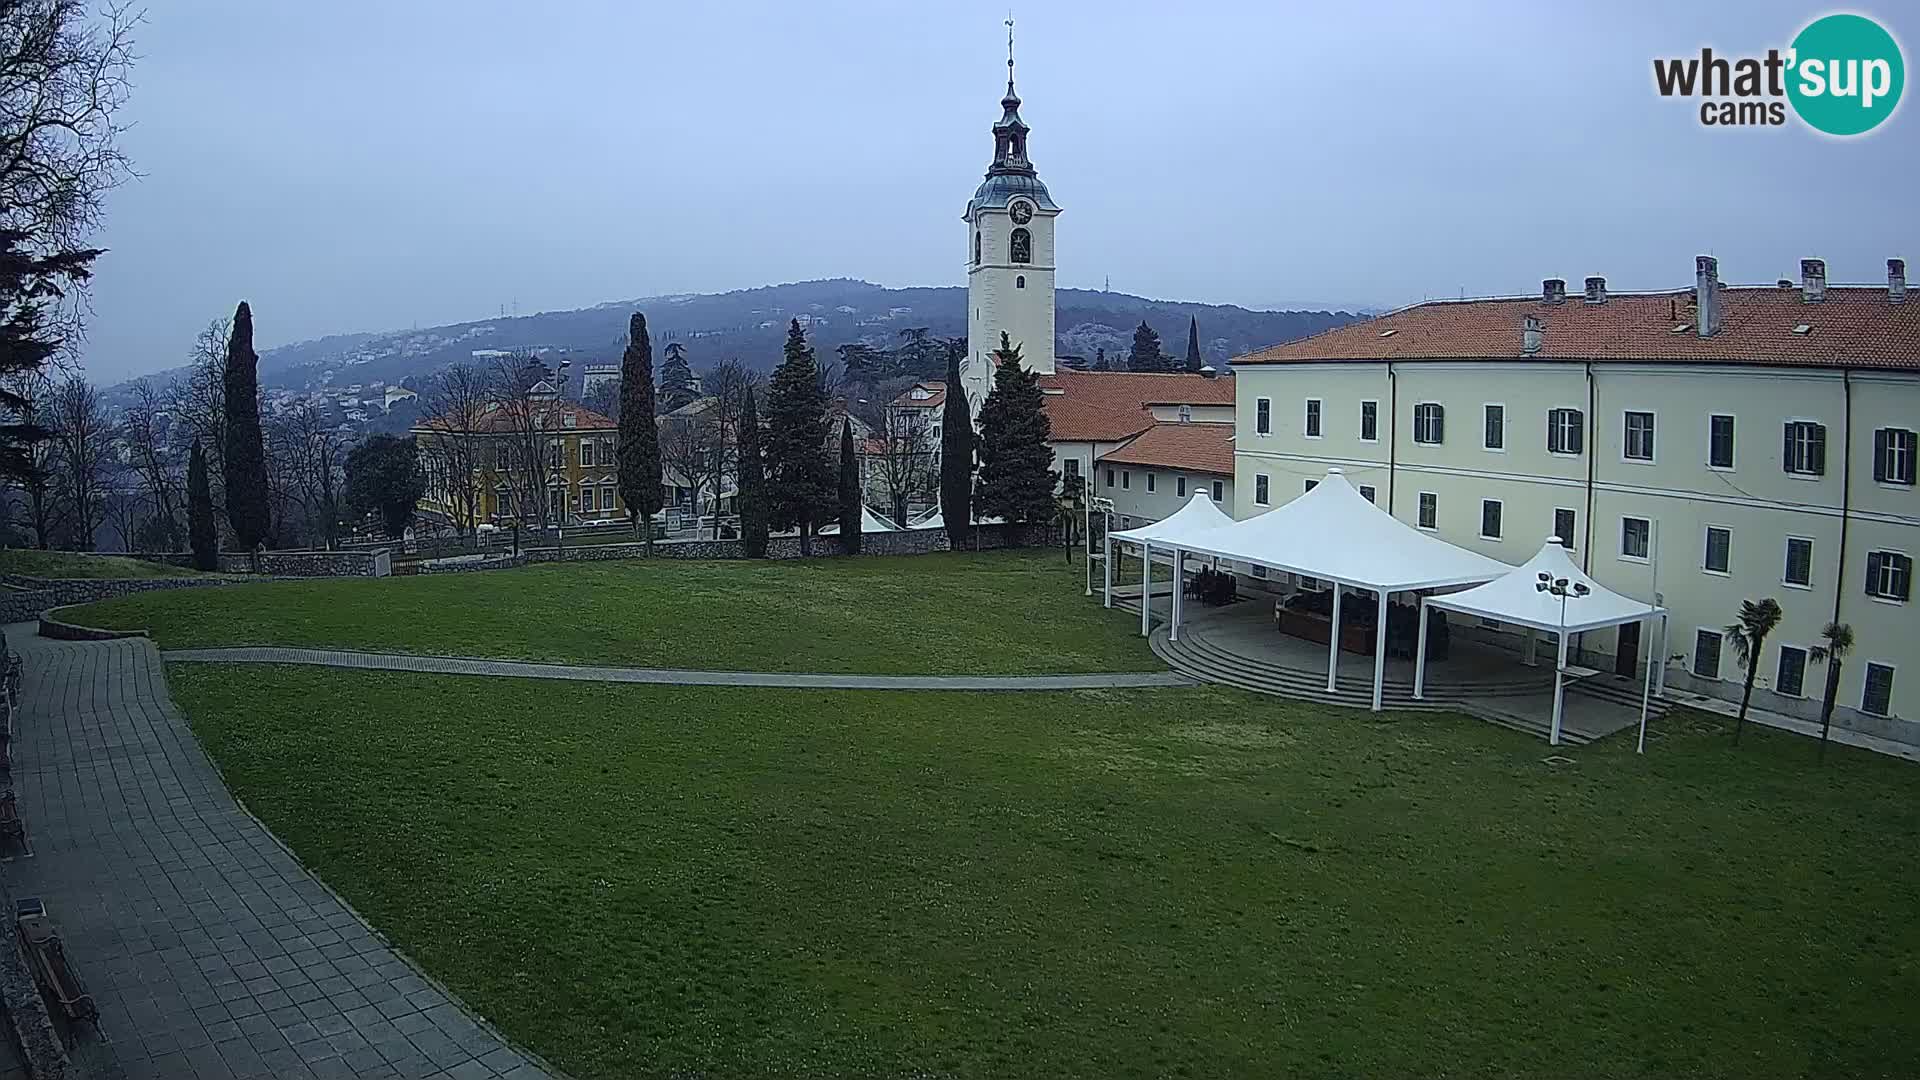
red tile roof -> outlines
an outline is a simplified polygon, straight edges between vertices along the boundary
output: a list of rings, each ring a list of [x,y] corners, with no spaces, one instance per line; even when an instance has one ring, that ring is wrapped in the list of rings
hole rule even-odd
[[[1039,377],[1054,441],[1119,441],[1139,433],[1154,425],[1149,404],[1233,405],[1234,401],[1233,379],[1176,373],[1088,372],[1065,369]]]
[[[1723,315],[1720,330],[1706,339],[1696,333],[1692,290],[1646,294],[1614,294],[1603,304],[1587,304],[1577,291],[1560,304],[1546,304],[1540,297],[1428,302],[1235,358],[1234,365],[1355,360],[1479,359],[1486,358],[1853,367],[1920,370],[1920,295],[1894,305],[1885,287],[1830,286],[1822,302],[1803,302],[1799,287],[1722,287],[1719,298]],[[1539,316],[1545,326],[1541,348],[1533,355],[1522,352],[1522,324],[1527,315]]]
[[[930,409],[943,407],[946,399],[946,385],[944,381],[923,381],[903,392],[889,403],[892,407],[901,408]],[[923,388],[932,392],[927,398],[916,400],[911,396],[914,390]]]
[[[1230,476],[1234,470],[1234,425],[1229,423],[1180,423],[1163,421],[1154,424],[1125,446],[1101,456],[1099,462],[1163,467]]]

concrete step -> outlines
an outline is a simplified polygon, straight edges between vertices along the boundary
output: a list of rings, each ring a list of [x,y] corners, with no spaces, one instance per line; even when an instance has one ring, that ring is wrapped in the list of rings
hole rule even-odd
[[[1178,645],[1231,671],[1272,680],[1279,683],[1307,687],[1326,694],[1324,672],[1305,672],[1298,669],[1254,662],[1242,655],[1219,648],[1202,635],[1184,633]],[[1461,687],[1428,685],[1427,698],[1493,697],[1532,694],[1550,688],[1550,682],[1534,681],[1500,681]],[[1341,672],[1336,683],[1339,692],[1360,695],[1370,702],[1372,690],[1370,669],[1364,673],[1348,673],[1353,668],[1371,669],[1369,658],[1343,656]],[[1412,702],[1412,682],[1388,678],[1383,683],[1384,697]]]

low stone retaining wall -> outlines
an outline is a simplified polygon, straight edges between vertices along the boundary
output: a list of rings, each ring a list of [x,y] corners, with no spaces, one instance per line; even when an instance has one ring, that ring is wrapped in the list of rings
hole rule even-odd
[[[221,552],[218,557],[218,570],[223,573],[248,574],[286,578],[341,577],[385,577],[390,573],[391,561],[390,548],[380,548],[375,550],[262,552],[257,556],[242,552]],[[181,567],[193,567],[192,553],[170,553],[143,557]]]
[[[228,579],[205,577],[115,579],[45,579],[12,574],[0,575],[0,584],[8,587],[0,591],[0,623],[32,621],[51,608],[93,602],[146,591],[228,585],[235,583]]]
[[[20,1050],[29,1076],[39,1080],[63,1080],[76,1074],[52,1020],[44,998],[41,994],[18,934],[9,926],[0,945],[0,998],[13,1039]],[[15,909],[14,898],[4,886],[0,886],[0,898],[10,919]]]
[[[410,573],[439,574],[515,568],[536,563],[622,560],[646,557],[646,546],[641,542],[524,549],[517,555],[411,564]],[[861,556],[891,556],[927,554],[952,550],[944,528],[863,534]],[[715,540],[659,540],[653,544],[654,559],[715,560],[745,560],[744,543],[737,539]],[[979,551],[1044,545],[1058,540],[1047,526],[1016,526],[995,525],[979,527]],[[799,537],[773,537],[768,542],[767,558],[775,561],[802,558]],[[811,558],[843,557],[837,535],[814,538]]]
[[[38,622],[38,633],[40,637],[58,640],[83,641],[110,640],[133,637],[147,637],[148,633],[146,629],[118,630],[92,627],[64,621],[57,614],[59,608],[40,615]]]

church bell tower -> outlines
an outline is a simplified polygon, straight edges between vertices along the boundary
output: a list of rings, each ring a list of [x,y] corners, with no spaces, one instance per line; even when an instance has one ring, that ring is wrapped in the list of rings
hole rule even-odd
[[[1019,115],[1020,100],[1014,89],[1013,24],[1009,18],[1007,85],[999,121],[992,126],[995,143],[993,162],[962,216],[967,225],[968,263],[968,355],[961,375],[975,414],[991,388],[995,352],[1003,330],[1020,349],[1024,367],[1047,375],[1055,371],[1055,271],[1054,218],[1061,212],[1036,174],[1028,153],[1029,128]]]

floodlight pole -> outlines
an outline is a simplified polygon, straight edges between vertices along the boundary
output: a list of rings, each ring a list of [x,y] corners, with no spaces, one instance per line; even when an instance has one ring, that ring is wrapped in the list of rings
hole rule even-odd
[[[1083,483],[1082,499],[1083,503],[1087,565],[1086,576],[1086,596],[1091,597],[1093,593],[1092,576],[1092,568],[1093,550],[1091,529],[1092,505],[1092,493],[1091,476],[1082,477]]]
[[[1389,594],[1386,588],[1380,586],[1377,590],[1378,606],[1377,621],[1375,635],[1375,658],[1371,710],[1375,712],[1381,711],[1383,702],[1383,693],[1385,654],[1389,605],[1388,599]]]
[[[1142,541],[1141,554],[1143,567],[1142,576],[1141,611],[1141,636],[1145,637],[1150,635],[1150,595],[1151,573],[1151,548],[1149,543]]]
[[[1642,621],[1646,646],[1646,670],[1643,681],[1643,690],[1636,748],[1636,754],[1644,754],[1647,722],[1653,683],[1655,662],[1654,637],[1651,619],[1657,605],[1658,523],[1657,517],[1651,524],[1650,548],[1650,585],[1648,617]],[[1661,641],[1661,656],[1664,661],[1665,643]]]
[[[1331,623],[1329,637],[1329,648],[1327,690],[1331,694],[1336,691],[1337,663],[1340,635],[1340,623],[1342,586],[1336,580],[1333,584],[1333,598],[1331,612]]]
[[[1424,672],[1427,656],[1427,638],[1428,598],[1422,595],[1419,599],[1418,612],[1419,625],[1417,633],[1416,660],[1413,689],[1413,700],[1423,700],[1424,686]]]
[[[1173,558],[1173,587],[1170,604],[1169,641],[1177,641],[1182,610],[1182,599],[1184,590],[1183,573],[1184,549],[1175,546]]]

